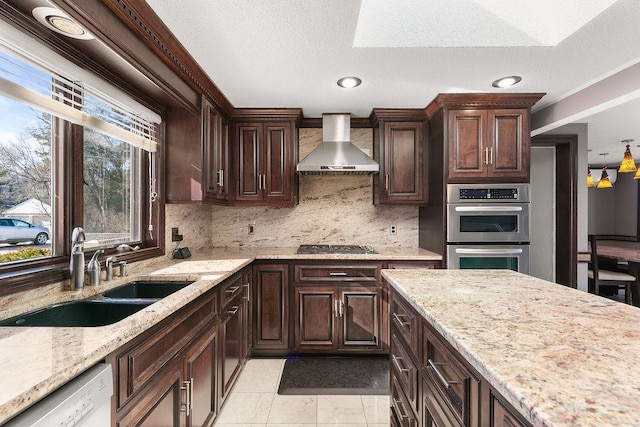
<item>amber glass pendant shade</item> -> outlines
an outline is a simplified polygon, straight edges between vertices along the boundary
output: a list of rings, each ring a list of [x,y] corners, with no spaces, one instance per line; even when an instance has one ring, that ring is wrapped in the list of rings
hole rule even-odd
[[[587,187],[590,188],[594,188],[595,186],[595,185],[591,172],[590,167],[588,167],[587,182]],[[640,177],[638,178],[639,180],[640,178]]]
[[[634,175],[634,179],[640,179],[640,170],[639,168],[636,172],[635,177]]]
[[[598,189],[607,188],[612,188],[613,186],[609,179],[608,174],[606,170],[606,167],[603,167],[603,169],[600,181],[598,182],[597,187]]]
[[[635,162],[631,153],[629,144],[627,144],[623,159],[622,160],[618,172],[626,173],[635,172],[637,169]]]

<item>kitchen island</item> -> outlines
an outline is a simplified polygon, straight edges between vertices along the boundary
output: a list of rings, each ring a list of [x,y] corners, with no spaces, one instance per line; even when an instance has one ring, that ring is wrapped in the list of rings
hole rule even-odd
[[[382,275],[396,293],[410,304],[447,342],[473,368],[527,420],[535,426],[640,426],[640,340],[640,309],[508,270],[383,270]]]

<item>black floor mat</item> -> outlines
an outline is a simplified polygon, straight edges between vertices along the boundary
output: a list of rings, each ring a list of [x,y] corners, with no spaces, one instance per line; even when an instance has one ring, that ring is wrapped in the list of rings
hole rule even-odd
[[[389,395],[389,359],[385,357],[354,357],[350,358],[344,357],[328,358],[300,357],[286,360],[277,394],[288,395]]]

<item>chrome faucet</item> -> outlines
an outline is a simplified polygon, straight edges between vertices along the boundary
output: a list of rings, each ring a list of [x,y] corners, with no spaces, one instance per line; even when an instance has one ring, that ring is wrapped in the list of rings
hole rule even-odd
[[[117,258],[114,256],[110,256],[108,257],[107,257],[105,262],[106,276],[106,281],[111,281],[113,278],[113,263],[117,261]]]
[[[72,242],[71,246],[70,267],[70,280],[71,290],[81,290],[84,286],[84,278],[85,274],[84,269],[84,247],[85,235],[84,231],[80,226],[73,229],[71,238]]]
[[[87,272],[89,276],[89,284],[92,286],[98,286],[100,283],[100,276],[101,268],[100,263],[98,259],[99,255],[103,254],[105,252],[102,250],[96,250],[93,256],[89,262],[87,266]]]

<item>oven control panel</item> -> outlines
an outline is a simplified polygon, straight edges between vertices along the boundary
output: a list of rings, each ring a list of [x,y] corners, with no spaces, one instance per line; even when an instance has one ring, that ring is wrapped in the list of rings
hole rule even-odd
[[[447,203],[472,203],[476,202],[495,203],[506,202],[529,203],[530,199],[529,184],[519,183],[512,183],[510,184],[504,183],[482,184],[478,183],[474,184],[447,184]]]
[[[461,188],[459,191],[459,200],[471,200],[494,199],[499,199],[518,200],[518,188],[486,188],[482,189],[468,188]]]

